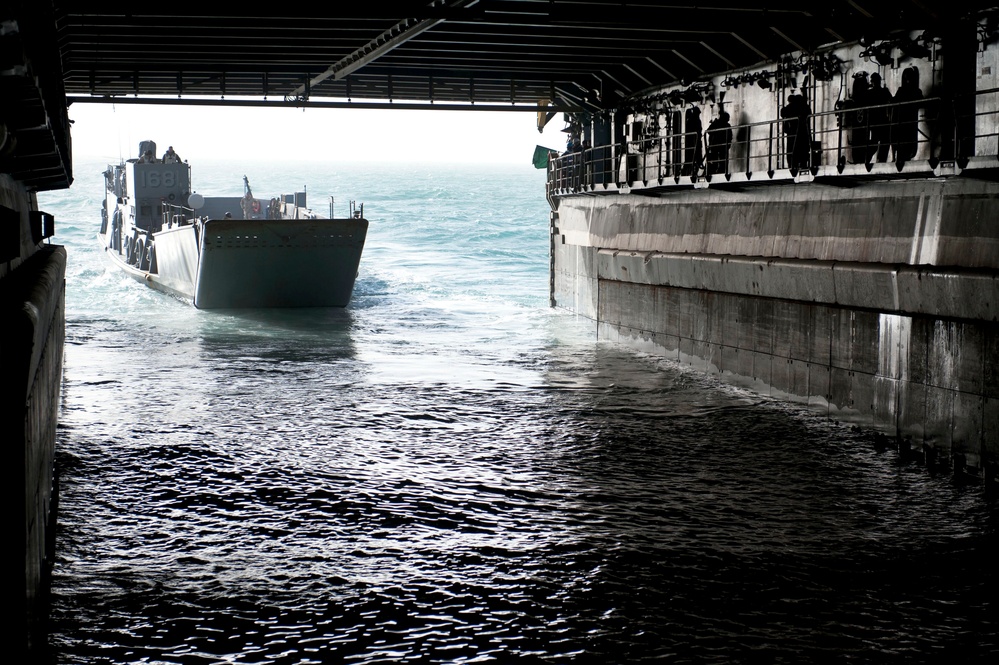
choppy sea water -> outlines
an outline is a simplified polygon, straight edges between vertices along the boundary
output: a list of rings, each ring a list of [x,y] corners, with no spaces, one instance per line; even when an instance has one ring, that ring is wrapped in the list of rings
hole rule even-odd
[[[246,171],[258,197],[307,188],[316,208],[331,194],[340,213],[350,200],[363,201],[371,225],[353,301],[347,309],[209,313],[148,289],[105,266],[96,246],[103,163],[77,162],[73,188],[39,196],[69,253],[65,373],[57,458],[61,481],[50,644],[53,662],[68,664],[601,662],[742,663],[992,663],[999,654],[997,619],[997,509],[978,483],[961,483],[874,446],[869,436],[793,407],[745,393],[655,358],[596,340],[592,324],[548,307],[548,225],[542,171],[515,167],[226,164],[194,165],[196,190],[239,195]]]

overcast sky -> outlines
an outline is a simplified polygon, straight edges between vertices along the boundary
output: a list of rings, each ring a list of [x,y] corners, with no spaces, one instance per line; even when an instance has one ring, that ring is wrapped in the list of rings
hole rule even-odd
[[[161,154],[170,144],[187,161],[224,156],[242,159],[264,158],[305,160],[366,161],[392,160],[408,162],[427,161],[530,164],[536,144],[559,150],[565,149],[564,118],[559,113],[548,124],[543,134],[538,132],[535,112],[366,110],[357,109],[218,107],[90,103],[75,103],[69,107],[74,157],[113,159],[136,157],[140,140],[152,139]]]

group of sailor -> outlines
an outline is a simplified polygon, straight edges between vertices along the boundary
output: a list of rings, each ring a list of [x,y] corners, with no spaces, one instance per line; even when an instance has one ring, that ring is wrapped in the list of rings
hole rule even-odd
[[[243,219],[281,219],[283,218],[281,201],[277,198],[271,198],[267,205],[263,215],[261,215],[262,210],[261,201],[253,197],[252,193],[248,192],[240,201],[240,206],[243,213]],[[226,219],[231,218],[231,214],[227,212]]]
[[[164,154],[161,160],[157,160],[152,150],[146,150],[139,158],[138,163],[162,163],[167,164],[178,163],[182,162],[179,156],[170,145]]]

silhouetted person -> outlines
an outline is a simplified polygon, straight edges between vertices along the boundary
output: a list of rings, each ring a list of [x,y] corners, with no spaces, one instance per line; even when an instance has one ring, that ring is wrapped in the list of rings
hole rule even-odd
[[[686,110],[685,115],[684,142],[684,153],[683,175],[696,176],[700,168],[703,157],[701,144],[702,138],[702,124],[700,118],[700,109],[694,106]]]
[[[733,136],[729,121],[730,116],[727,112],[721,111],[716,119],[710,123],[707,132],[707,175],[727,173],[729,154]]]
[[[918,118],[919,106],[918,101],[922,99],[922,94],[918,82],[918,70],[914,67],[910,67],[903,71],[901,85],[894,95],[893,102],[897,105],[892,108],[891,144],[894,151],[896,163],[901,164],[915,157],[918,146]]]
[[[666,157],[666,174],[678,179],[683,169],[683,112],[677,108],[666,113],[666,128],[667,136],[665,145]]]
[[[868,121],[871,139],[870,156],[871,161],[885,162],[888,160],[890,144],[889,105],[892,101],[892,95],[882,84],[882,79],[879,73],[873,73],[870,78],[871,85],[868,94],[868,106],[885,105],[881,107],[868,109]]]
[[[575,166],[575,151],[574,146],[580,142],[578,136],[570,135],[567,136],[566,149],[563,154],[561,178],[563,186],[567,188],[573,186],[573,178]]]
[[[811,110],[804,97],[799,94],[793,94],[788,97],[788,102],[781,111],[782,122],[786,140],[788,166],[791,170],[793,175],[797,174],[798,169],[809,166],[809,154],[811,143],[811,133],[809,125]]]
[[[851,146],[851,163],[856,164],[864,164],[868,161],[870,138],[869,118],[866,111],[862,107],[867,106],[869,97],[869,84],[866,72],[861,72],[854,76],[850,105],[854,110],[847,114],[847,124],[849,128],[849,142]]]

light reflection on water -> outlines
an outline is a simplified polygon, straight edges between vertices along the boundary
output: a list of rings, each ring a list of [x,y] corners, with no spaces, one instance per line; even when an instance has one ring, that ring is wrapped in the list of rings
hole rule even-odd
[[[978,485],[962,485],[874,447],[867,436],[793,408],[723,386],[662,361],[594,341],[593,325],[547,308],[546,210],[522,220],[503,208],[529,209],[522,201],[454,198],[430,177],[413,186],[449,204],[439,211],[416,210],[397,181],[365,210],[392,212],[373,224],[351,308],[342,311],[202,312],[103,269],[86,225],[65,224],[69,253],[65,379],[58,445],[61,490],[51,645],[58,663],[583,662],[991,662],[999,652],[995,605],[996,512]],[[494,217],[522,222],[492,234]]]
[[[386,312],[364,307],[331,318],[224,315],[159,347],[160,330],[122,332],[103,320],[71,322],[60,446],[63,481],[53,643],[62,662],[446,662],[532,660],[566,663],[583,655],[612,663],[661,658],[692,662],[814,662],[877,655],[876,662],[932,662],[927,651],[996,653],[996,628],[988,619],[996,575],[985,554],[995,544],[993,516],[978,489],[958,486],[874,449],[866,437],[804,413],[711,383],[702,377],[588,339],[588,326],[550,311],[534,315],[538,336],[486,344],[475,358],[455,345],[437,346],[433,324],[414,336],[376,324]],[[419,377],[421,352],[441,355]],[[120,365],[131,369],[110,381],[104,368]]]

